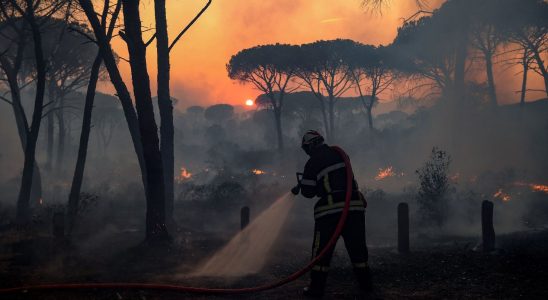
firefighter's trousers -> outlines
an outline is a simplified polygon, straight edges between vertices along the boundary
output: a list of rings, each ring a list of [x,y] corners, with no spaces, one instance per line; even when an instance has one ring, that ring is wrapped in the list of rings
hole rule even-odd
[[[368,252],[366,244],[365,223],[365,213],[362,211],[350,211],[341,234],[358,280],[362,284],[364,280],[367,280],[369,270],[367,265],[368,257]],[[327,244],[334,233],[342,213],[335,213],[323,216],[315,220],[314,237],[312,251],[312,258],[318,255]],[[312,288],[323,289],[335,247],[332,247],[326,254],[313,268],[311,274],[312,283],[311,281]]]

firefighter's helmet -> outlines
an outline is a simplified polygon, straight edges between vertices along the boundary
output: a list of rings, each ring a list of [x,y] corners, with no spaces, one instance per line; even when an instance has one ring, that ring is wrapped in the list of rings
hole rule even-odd
[[[314,130],[308,130],[304,135],[302,139],[301,147],[306,153],[310,155],[313,150],[318,147],[324,144],[324,139],[322,135],[318,132]]]

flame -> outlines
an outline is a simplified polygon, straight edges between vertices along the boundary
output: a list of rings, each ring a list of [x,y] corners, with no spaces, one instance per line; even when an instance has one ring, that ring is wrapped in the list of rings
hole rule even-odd
[[[253,169],[251,172],[256,175],[262,175],[266,174],[266,172],[262,170],[258,169]]]
[[[514,185],[519,186],[527,186],[532,190],[530,191],[548,193],[548,185],[539,184],[531,183],[519,182],[515,182]]]
[[[378,173],[375,177],[375,180],[379,181],[385,179],[389,177],[392,177],[396,175],[393,170],[393,168],[394,167],[390,166],[384,169],[380,168]]]
[[[192,177],[192,173],[188,171],[185,167],[181,167],[179,177],[178,175],[176,179],[179,183],[180,182],[190,179]]]
[[[529,185],[533,191],[537,191],[541,192],[548,193],[548,185],[532,184]]]
[[[503,192],[503,191],[500,187],[497,192],[493,194],[493,198],[497,198],[505,202],[507,202],[511,200],[511,196],[508,194]]]

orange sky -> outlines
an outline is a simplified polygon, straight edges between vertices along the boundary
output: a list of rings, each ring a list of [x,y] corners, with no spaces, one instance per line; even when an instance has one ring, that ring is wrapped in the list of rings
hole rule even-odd
[[[417,10],[412,0],[393,0],[391,7],[387,8],[382,15],[371,15],[364,10],[360,0],[256,0],[213,0],[212,5],[179,42],[171,54],[171,88],[173,97],[181,100],[181,107],[197,104],[204,105],[219,103],[243,104],[246,99],[254,98],[260,93],[250,85],[243,85],[228,78],[225,67],[231,56],[242,49],[261,44],[276,43],[276,42],[298,44],[324,39],[347,38],[370,44],[386,44],[391,42],[396,34],[397,27],[402,24],[402,19],[410,16]],[[167,9],[168,14],[169,34],[172,39],[201,8],[207,2],[203,0],[170,0]],[[153,2],[144,0],[142,6],[143,26],[154,27]],[[155,95],[156,66],[155,43],[148,47],[149,71]],[[127,51],[124,44],[119,38],[112,42],[117,54],[127,58]],[[128,85],[130,82],[129,65],[121,60],[120,67]],[[514,72],[505,72],[503,80],[513,80]],[[502,89],[503,98],[514,98],[513,94],[509,91]],[[102,91],[112,92],[112,87],[108,84],[104,84]],[[431,7],[436,7],[441,0],[431,1]],[[519,89],[519,83],[510,89]],[[147,32],[146,38],[152,34]]]

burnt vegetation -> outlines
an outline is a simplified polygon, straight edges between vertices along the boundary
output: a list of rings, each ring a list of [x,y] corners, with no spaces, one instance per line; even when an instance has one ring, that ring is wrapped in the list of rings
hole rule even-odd
[[[260,93],[251,108],[225,103],[203,106],[201,100],[188,97],[175,100],[170,89],[170,52],[192,26],[199,26],[212,2],[208,0],[188,24],[169,23],[166,17],[166,1],[154,0],[145,9],[154,9],[154,29],[142,26],[143,4],[135,0],[0,0],[0,288],[47,282],[159,281],[177,283],[239,232],[241,207],[250,207],[251,220],[295,184],[295,171],[302,169],[306,157],[299,148],[301,135],[310,128],[324,133],[328,143],[342,146],[350,155],[357,180],[368,201],[367,235],[379,298],[541,298],[546,295],[548,203],[548,65],[548,3],[540,0],[445,0],[437,10],[430,10],[428,1],[417,1],[418,13],[403,21],[392,42],[382,46],[346,39],[321,40],[300,44],[271,43],[240,50],[226,62],[227,76],[235,82],[255,87]],[[184,283],[202,286],[248,286],[282,277],[304,265],[309,258],[313,203],[298,199],[262,273],[232,281],[215,278],[184,278]],[[52,299],[127,298],[177,299],[180,295],[167,292],[89,291],[79,292],[46,292]],[[493,252],[481,253],[481,204],[485,199],[493,202],[493,225],[497,238]],[[397,206],[404,201],[409,207],[410,254],[404,256],[391,252],[397,246]],[[352,298],[349,271],[336,266],[329,284],[336,296]],[[356,1],[356,8],[381,13],[392,8],[396,1]],[[268,298],[294,298],[296,284],[263,294]],[[500,78],[512,71],[518,85],[510,94],[500,94],[501,88],[512,84]],[[128,57],[118,56],[113,47],[114,39],[128,47]],[[21,299],[41,299],[44,294],[34,292],[18,295]],[[112,84],[113,94],[100,93],[98,86]],[[128,63],[130,76],[122,77],[121,66]],[[176,36],[169,36],[168,26],[181,29]],[[155,50],[157,61],[152,62],[146,52]],[[348,263],[335,257],[334,266]],[[151,74],[151,64],[157,66],[157,73]],[[242,99],[227,99],[231,104]]]

